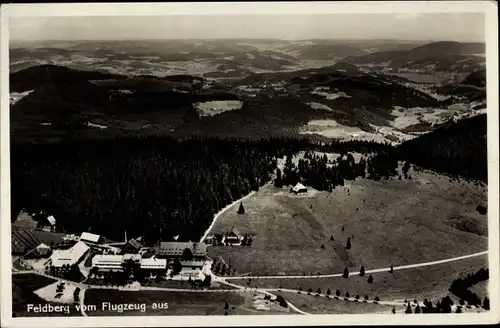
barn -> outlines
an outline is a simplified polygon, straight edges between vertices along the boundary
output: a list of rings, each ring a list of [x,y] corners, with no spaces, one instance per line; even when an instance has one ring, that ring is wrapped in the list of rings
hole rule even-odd
[[[308,190],[307,189],[303,184],[299,183],[297,183],[291,190],[293,193],[298,194],[303,193],[307,193]]]

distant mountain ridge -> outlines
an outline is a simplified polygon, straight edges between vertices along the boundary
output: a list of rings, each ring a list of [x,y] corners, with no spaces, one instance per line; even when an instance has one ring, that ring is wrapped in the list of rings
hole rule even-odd
[[[408,50],[398,50],[392,51],[376,52],[361,56],[353,56],[345,58],[344,60],[354,64],[368,64],[377,65],[386,64],[388,67],[395,68],[420,69],[432,66],[434,70],[452,70],[473,71],[482,68],[484,63],[484,58],[480,56],[485,54],[485,43],[466,43],[447,41],[441,41],[427,44]]]

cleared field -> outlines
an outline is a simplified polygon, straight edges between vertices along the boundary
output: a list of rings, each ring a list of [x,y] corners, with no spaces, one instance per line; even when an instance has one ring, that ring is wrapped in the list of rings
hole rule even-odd
[[[486,189],[464,181],[456,182],[429,172],[411,172],[412,180],[399,181],[395,179],[387,181],[358,180],[341,187],[337,187],[332,193],[311,191],[309,195],[296,196],[268,185],[243,202],[246,212],[242,215],[236,214],[237,206],[223,213],[216,222],[212,232],[227,232],[234,226],[242,233],[256,234],[251,247],[209,247],[209,255],[213,258],[222,258],[236,270],[236,275],[297,275],[341,273],[346,266],[351,271],[358,271],[362,265],[366,270],[440,260],[487,250],[487,239],[484,233],[487,228],[487,218],[476,212],[477,203],[486,203]],[[469,225],[454,224],[465,217],[473,224]],[[347,238],[351,238],[351,250],[345,249]]]
[[[85,300],[85,305],[96,305],[97,311],[86,312],[90,316],[140,315],[223,315],[228,311],[228,315],[237,314],[260,314],[285,313],[289,311],[288,309],[281,311],[257,311],[253,306],[254,293],[222,292],[202,292],[198,293],[188,292],[141,291],[129,291],[131,292],[112,290],[87,290]],[[102,310],[102,302],[109,302],[115,304],[121,304],[130,303],[137,304],[146,303],[146,311],[142,312],[139,310],[128,311],[120,313],[115,311],[110,311]],[[153,303],[161,304],[168,303],[168,309],[153,309]],[[225,307],[226,301],[230,307],[226,310]]]
[[[448,290],[454,279],[476,272],[478,268],[487,266],[487,255],[480,257],[426,267],[409,269],[400,271],[373,273],[373,283],[367,283],[368,276],[351,275],[347,278],[338,277],[324,278],[280,279],[252,279],[250,287],[267,288],[282,288],[297,289],[302,288],[303,292],[307,292],[311,288],[314,293],[320,288],[323,293],[330,289],[333,296],[338,289],[343,297],[348,291],[351,296],[359,295],[362,299],[366,294],[371,300],[378,296],[382,300],[402,300],[406,299],[423,301],[425,298],[434,300],[448,295]],[[231,280],[232,284],[247,285],[247,279]]]
[[[47,304],[58,305],[55,303],[45,301],[34,293],[37,290],[55,282],[56,280],[34,274],[14,274],[12,277],[12,304],[13,308],[12,317],[30,317],[53,316],[61,316],[80,315],[72,305],[69,306],[70,312],[69,314],[57,312],[42,313],[28,312],[27,308],[28,304],[38,305],[38,304],[42,305]]]
[[[391,313],[393,307],[392,306],[369,303],[365,303],[362,301],[357,302],[338,300],[318,296],[284,292],[272,292],[276,295],[279,295],[294,305],[299,309],[306,312],[314,314],[351,314],[374,313]],[[397,306],[395,309],[397,313],[400,312],[404,312],[404,307]]]

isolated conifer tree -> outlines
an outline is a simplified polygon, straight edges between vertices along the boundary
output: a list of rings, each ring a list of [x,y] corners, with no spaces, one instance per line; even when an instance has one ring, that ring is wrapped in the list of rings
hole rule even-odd
[[[281,171],[278,167],[277,171],[277,175],[276,178],[274,182],[274,186],[277,188],[282,188],[283,186],[283,184]]]
[[[340,290],[337,289],[336,291],[336,295],[337,297],[340,296],[341,293]]]
[[[321,289],[319,288],[318,287],[317,294],[321,294]]]
[[[395,307],[392,308],[392,313],[395,314],[396,312]]]
[[[411,314],[413,313],[411,307],[410,303],[409,302],[405,311],[406,314]]]
[[[237,213],[240,214],[240,215],[245,213],[245,211],[244,207],[242,203],[241,202]]]
[[[485,297],[483,303],[483,308],[487,310],[490,310],[490,301],[488,297]]]
[[[421,309],[419,305],[417,303],[416,309],[415,307],[415,312],[413,313],[417,314],[420,314],[421,313]]]
[[[331,291],[329,287],[327,290],[327,295],[331,295]]]
[[[350,293],[348,292],[346,292],[345,297],[348,298],[350,297]]]
[[[323,243],[321,246],[321,249],[325,249],[325,247]]]
[[[348,236],[346,247],[347,250],[350,250],[351,248],[351,241],[349,237]]]
[[[226,300],[224,307],[225,310],[229,309],[229,305],[227,301]]]
[[[373,283],[373,277],[370,273],[370,275],[367,280],[368,283]]]
[[[365,276],[365,270],[363,266],[362,266],[360,270],[359,276],[360,275],[361,277]]]
[[[330,238],[330,241],[334,241],[334,239],[333,234]]]
[[[344,278],[348,278],[349,276],[349,272],[347,268],[347,266],[344,270],[343,275]]]
[[[309,288],[308,291],[310,293],[312,293],[312,288]]]
[[[343,225],[341,230],[344,231],[345,229]]]

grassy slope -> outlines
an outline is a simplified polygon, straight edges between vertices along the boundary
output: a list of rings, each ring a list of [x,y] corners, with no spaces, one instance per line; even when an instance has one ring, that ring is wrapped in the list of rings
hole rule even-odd
[[[13,317],[52,316],[67,316],[67,314],[61,313],[41,313],[27,312],[27,305],[30,304],[45,304],[50,303],[37,296],[37,295],[33,292],[54,282],[56,280],[33,274],[17,274],[12,276],[12,297]],[[70,306],[71,314],[74,315],[77,313],[73,306]]]
[[[465,216],[481,227],[480,232],[485,230],[488,222],[475,211],[476,205],[486,199],[485,189],[466,182],[457,183],[432,173],[414,172],[412,181],[379,181],[357,180],[348,187],[339,187],[332,193],[321,192],[312,197],[293,197],[286,191],[276,195],[278,191],[271,186],[267,186],[244,202],[246,212],[243,216],[236,213],[237,208],[231,209],[220,216],[211,232],[224,232],[234,225],[242,234],[247,232],[257,234],[252,247],[209,247],[211,257],[221,256],[235,268],[238,274],[270,275],[283,274],[316,274],[341,273],[346,266],[356,272],[362,265],[367,270],[377,268],[439,260],[487,250],[487,237],[454,228],[452,222],[458,217]],[[351,250],[344,250],[347,237],[353,237]],[[333,234],[335,241],[328,240]],[[323,243],[326,249],[320,249]]]
[[[281,295],[286,300],[290,302],[298,308],[306,312],[314,314],[349,314],[372,313],[391,313],[392,306],[369,303],[347,301],[339,300],[311,295],[299,294],[284,292],[274,292],[275,295]],[[404,307],[397,307],[396,312],[404,312]]]
[[[441,298],[448,294],[448,289],[454,279],[477,271],[477,268],[487,266],[487,259],[485,255],[477,258],[472,258],[450,263],[446,263],[433,266],[396,271],[394,273],[384,272],[373,274],[373,283],[369,284],[366,276],[352,275],[348,278],[337,277],[327,278],[285,279],[252,279],[251,287],[270,288],[276,288],[280,286],[284,288],[296,289],[300,287],[306,292],[310,287],[315,293],[319,287],[324,294],[329,287],[333,296],[338,289],[343,297],[347,291],[352,297],[359,294],[362,299],[366,294],[373,300],[377,295],[382,300],[392,300],[417,299],[421,301],[425,298],[434,299]],[[230,281],[235,284],[246,285],[247,279]]]

